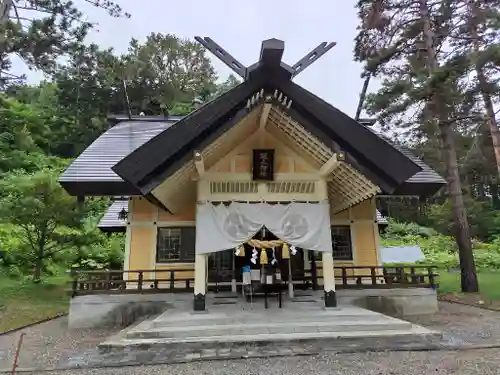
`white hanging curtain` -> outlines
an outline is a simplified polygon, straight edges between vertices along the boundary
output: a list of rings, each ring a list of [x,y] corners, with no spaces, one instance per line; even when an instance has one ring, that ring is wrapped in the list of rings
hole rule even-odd
[[[280,239],[292,245],[310,250],[325,252],[331,252],[332,248],[330,222],[329,207],[327,200],[319,203],[298,203],[282,204],[254,203],[256,204],[234,202],[226,206],[224,204],[214,205],[210,203],[202,203],[197,205],[196,224],[196,254],[211,253],[237,247],[249,240],[264,226]]]

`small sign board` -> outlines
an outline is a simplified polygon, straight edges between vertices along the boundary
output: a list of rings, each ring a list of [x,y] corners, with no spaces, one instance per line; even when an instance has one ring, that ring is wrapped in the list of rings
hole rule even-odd
[[[274,149],[253,149],[253,180],[261,180],[270,181],[274,180]]]

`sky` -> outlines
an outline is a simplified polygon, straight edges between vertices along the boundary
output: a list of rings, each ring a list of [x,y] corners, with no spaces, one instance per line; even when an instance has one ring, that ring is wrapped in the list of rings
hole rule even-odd
[[[356,0],[309,0],[305,1],[293,0],[255,0],[248,2],[233,0],[212,0],[206,1],[186,0],[180,1],[158,0],[114,0],[133,16],[129,19],[116,19],[109,16],[103,10],[84,5],[84,0],[74,0],[78,5],[83,4],[81,9],[85,11],[89,20],[98,24],[88,37],[88,42],[93,42],[103,47],[113,47],[119,54],[126,51],[131,38],[135,38],[143,42],[151,32],[170,33],[185,38],[191,38],[195,36],[210,37],[247,67],[258,60],[262,40],[276,38],[286,41],[283,61],[292,65],[323,41],[337,43],[337,45],[293,80],[351,116],[355,113],[363,81],[360,77],[362,65],[353,61],[353,43],[358,22],[354,6]],[[15,61],[14,73],[27,73],[29,83],[35,83],[43,77],[40,73],[28,71],[21,62]],[[214,56],[212,60],[221,80],[225,79],[232,71]]]

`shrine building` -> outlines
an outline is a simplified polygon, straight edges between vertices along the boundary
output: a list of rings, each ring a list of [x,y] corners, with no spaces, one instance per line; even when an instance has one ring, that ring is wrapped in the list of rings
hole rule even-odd
[[[323,43],[292,66],[283,62],[284,41],[273,39],[263,41],[259,61],[246,68],[209,38],[196,39],[242,77],[242,83],[198,108],[187,116],[115,116],[109,118],[110,128],[77,157],[60,177],[60,183],[69,194],[79,197],[106,196],[116,199],[100,226],[104,230],[127,232],[122,276],[115,280],[112,276],[102,290],[94,286],[93,292],[120,291],[131,293],[176,292],[193,293],[193,310],[205,310],[207,292],[227,290],[237,294],[280,291],[290,298],[300,288],[323,289],[325,307],[337,306],[336,290],[340,288],[387,288],[388,283],[422,285],[423,276],[414,272],[390,276],[382,266],[379,249],[379,220],[385,220],[376,209],[376,197],[391,195],[429,197],[446,184],[440,176],[405,148],[395,145],[371,129],[372,122],[354,119],[294,82],[294,78],[333,46]],[[93,291],[90,287],[73,292],[82,294]]]

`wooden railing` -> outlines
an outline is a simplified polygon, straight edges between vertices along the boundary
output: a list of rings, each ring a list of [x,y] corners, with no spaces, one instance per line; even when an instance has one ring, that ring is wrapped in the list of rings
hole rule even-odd
[[[127,293],[131,294],[192,292],[194,287],[194,269],[159,270],[93,271],[75,270],[71,272],[72,278],[71,296],[94,294],[118,294]],[[377,289],[423,287],[428,288],[436,288],[438,275],[436,267],[415,265],[411,266],[382,267],[378,266],[343,266],[335,267],[336,289]],[[322,267],[313,265],[312,269],[299,273],[292,273],[293,283],[298,286],[315,290],[319,289],[323,278]],[[217,291],[224,290],[228,285],[221,286],[218,282],[208,284],[209,290]]]
[[[126,293],[131,294],[138,293],[142,294],[151,293],[164,293],[189,292],[193,290],[194,286],[194,277],[185,277],[186,273],[193,275],[195,270],[191,269],[158,270],[137,270],[97,271],[75,270],[71,271],[72,281],[72,288],[71,292],[72,296],[94,294],[121,294]]]
[[[396,266],[392,267],[382,266],[343,266],[335,267],[335,271],[336,289],[370,289],[405,288],[419,287],[430,288],[436,288],[439,275],[436,271],[437,267],[433,266],[415,265],[410,266]],[[317,289],[320,282],[323,279],[321,266],[317,266],[305,271],[304,278],[298,277],[298,282],[302,281],[306,283],[310,283],[313,289]]]

